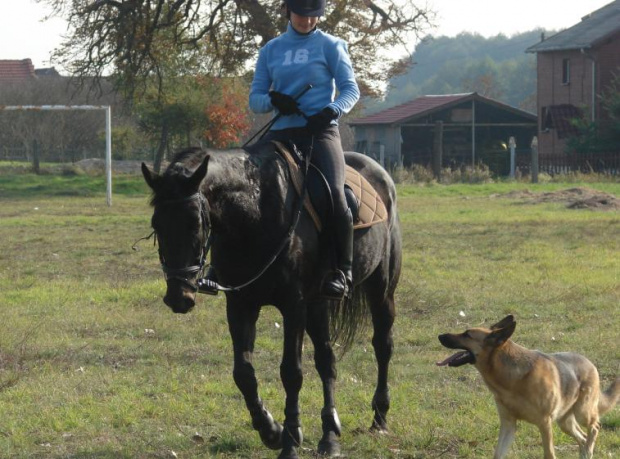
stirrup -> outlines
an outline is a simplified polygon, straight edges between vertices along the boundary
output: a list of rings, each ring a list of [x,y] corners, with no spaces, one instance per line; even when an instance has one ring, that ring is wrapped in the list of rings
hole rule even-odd
[[[207,277],[196,280],[199,293],[211,295],[215,296],[218,294],[219,290],[217,282]]]
[[[345,274],[342,270],[338,269],[329,272],[324,278],[320,287],[320,297],[331,300],[341,301],[349,295],[350,291],[350,287]]]

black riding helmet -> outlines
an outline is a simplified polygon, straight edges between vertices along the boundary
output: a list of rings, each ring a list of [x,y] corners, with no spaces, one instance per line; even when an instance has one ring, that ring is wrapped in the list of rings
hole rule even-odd
[[[289,10],[300,16],[307,17],[318,17],[324,15],[325,5],[325,0],[285,0],[286,5]]]

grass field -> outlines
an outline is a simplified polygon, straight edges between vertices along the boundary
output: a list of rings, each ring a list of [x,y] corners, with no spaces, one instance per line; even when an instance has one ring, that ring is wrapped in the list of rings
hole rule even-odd
[[[276,458],[276,454],[264,448],[252,428],[242,399],[232,380],[232,349],[226,326],[224,298],[201,297],[195,311],[182,317],[171,313],[161,300],[164,286],[153,242],[141,242],[133,252],[134,241],[150,233],[147,188],[137,176],[115,177],[113,207],[106,207],[103,177],[69,176],[0,175],[0,458]],[[498,420],[490,393],[473,367],[439,368],[434,365],[450,353],[439,345],[437,334],[471,325],[490,324],[513,312],[518,320],[515,342],[547,351],[573,350],[587,355],[598,367],[605,387],[620,371],[620,213],[569,209],[561,202],[532,202],[508,193],[529,190],[534,193],[552,192],[581,185],[557,183],[543,184],[502,183],[481,185],[399,186],[399,201],[404,241],[404,267],[397,295],[397,316],[391,383],[390,434],[369,435],[375,366],[368,330],[359,335],[352,349],[339,362],[338,410],[343,424],[342,449],[347,458],[490,458],[497,438]],[[263,399],[276,418],[282,420],[283,394],[278,375],[282,330],[277,312],[266,307],[260,319],[255,362]],[[305,443],[300,457],[311,458],[320,436],[321,387],[312,362],[312,345],[305,346],[304,381],[301,398]],[[604,417],[595,458],[620,457],[620,408]],[[521,423],[510,458],[529,459],[543,457],[537,429]],[[557,457],[576,459],[579,451],[571,439],[555,428]],[[620,183],[581,184],[620,197]]]

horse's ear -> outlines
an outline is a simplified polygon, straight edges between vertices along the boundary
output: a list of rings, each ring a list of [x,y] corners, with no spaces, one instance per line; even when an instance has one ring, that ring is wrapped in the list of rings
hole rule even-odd
[[[199,189],[202,182],[207,174],[208,168],[208,164],[211,156],[207,154],[204,159],[202,163],[196,170],[189,180],[189,185],[191,190],[197,192]]]
[[[143,162],[141,166],[142,173],[147,184],[153,191],[157,190],[160,177],[158,174],[150,170],[147,165]]]

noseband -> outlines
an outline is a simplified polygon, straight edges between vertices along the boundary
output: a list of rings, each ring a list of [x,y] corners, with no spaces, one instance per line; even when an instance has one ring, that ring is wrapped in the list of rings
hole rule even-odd
[[[211,241],[211,229],[208,202],[202,193],[198,192],[185,198],[164,200],[161,204],[167,205],[172,204],[177,204],[194,201],[198,201],[201,220],[201,230],[203,238],[205,242],[201,249],[197,264],[191,266],[176,268],[168,266],[164,257],[161,252],[161,243],[159,246],[158,253],[165,280],[176,280],[191,288],[194,292],[198,291],[198,286],[188,278],[197,274],[202,278]],[[156,239],[158,234],[154,233]]]

